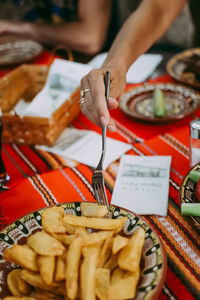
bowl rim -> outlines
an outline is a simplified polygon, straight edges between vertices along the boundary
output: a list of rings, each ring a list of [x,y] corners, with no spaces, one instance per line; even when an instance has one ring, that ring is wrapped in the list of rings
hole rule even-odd
[[[195,110],[199,107],[200,103],[200,92],[191,87],[180,84],[169,82],[161,83],[145,83],[142,85],[131,87],[126,90],[119,98],[119,109],[127,116],[134,120],[147,123],[154,124],[168,123],[178,121],[193,114]],[[133,97],[133,101],[136,101],[136,105],[139,96],[145,93],[152,93],[156,88],[160,89],[164,92],[168,92],[180,94],[184,97],[185,103],[187,100],[186,96],[182,93],[185,91],[191,94],[191,96],[195,97],[195,106],[188,110],[184,107],[184,111],[180,113],[176,116],[166,116],[162,118],[161,117],[155,118],[157,117],[150,117],[141,115],[133,111],[133,113],[129,112],[127,104]]]

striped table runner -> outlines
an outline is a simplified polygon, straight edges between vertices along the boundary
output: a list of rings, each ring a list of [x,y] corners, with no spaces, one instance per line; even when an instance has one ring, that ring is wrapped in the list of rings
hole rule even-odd
[[[151,224],[162,240],[167,256],[168,269],[167,273],[167,277],[158,300],[165,299],[188,299],[200,299],[200,229],[192,223],[191,218],[181,216],[180,211],[180,206],[178,197],[179,187],[184,176],[189,171],[189,123],[192,118],[189,117],[181,121],[162,126],[142,124],[129,119],[118,109],[111,113],[113,118],[116,122],[117,130],[115,133],[109,133],[110,137],[132,144],[133,148],[127,153],[135,155],[172,155],[172,160],[170,178],[169,201],[168,217],[150,216],[145,216],[146,221]],[[76,201],[94,201],[91,185],[92,169],[86,165],[80,164],[70,159],[66,160],[57,155],[46,152],[33,147],[14,145],[3,145],[3,156],[8,172],[11,177],[9,184],[10,189],[0,194],[0,229],[11,223],[21,216],[43,207],[58,203]],[[105,181],[108,198],[110,201],[119,165],[119,160],[118,160],[109,165],[105,173]],[[100,129],[93,124],[81,114],[73,123],[72,126],[81,129],[87,129],[94,130],[100,133]],[[172,79],[166,75],[153,82],[172,82]],[[200,110],[198,110],[195,115],[200,116]],[[132,87],[134,85],[128,85],[127,89]]]

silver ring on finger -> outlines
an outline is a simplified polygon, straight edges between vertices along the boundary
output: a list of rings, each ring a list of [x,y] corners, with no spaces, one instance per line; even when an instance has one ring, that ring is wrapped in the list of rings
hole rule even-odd
[[[80,91],[81,96],[84,98],[86,93],[90,91],[90,89],[84,89]]]
[[[84,104],[84,97],[80,97],[82,98],[79,100],[80,107],[81,106]]]

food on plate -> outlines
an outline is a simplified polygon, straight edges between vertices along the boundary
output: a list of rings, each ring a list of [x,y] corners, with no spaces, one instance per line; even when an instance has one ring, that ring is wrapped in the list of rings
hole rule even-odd
[[[66,231],[66,229],[63,223],[64,212],[62,208],[63,207],[59,207],[56,206],[51,208],[53,209],[44,211],[43,216],[43,220],[42,225],[44,230],[51,233],[65,233]],[[51,221],[54,220],[54,222]]]
[[[22,266],[20,267],[26,268],[33,271],[38,271],[37,255],[27,244],[25,245],[19,245],[15,244],[12,248],[9,248],[4,251],[4,259],[5,259],[10,262],[12,262],[16,264]]]
[[[3,300],[22,300],[35,299],[44,300],[81,299],[86,300],[98,299],[103,300],[132,299],[136,296],[137,285],[140,275],[140,265],[143,247],[144,243],[145,231],[142,227],[138,226],[133,234],[129,236],[125,236],[122,230],[127,220],[127,217],[121,217],[114,219],[108,218],[108,208],[89,203],[84,203],[81,207],[82,216],[65,215],[63,207],[52,207],[45,210],[42,215],[42,230],[32,233],[27,239],[25,245],[14,245],[4,251],[3,258],[20,266],[9,273],[7,277],[7,282],[10,293],[14,296],[7,296]]]
[[[196,79],[195,74],[191,72],[187,71],[184,71],[181,75],[181,80],[185,81],[192,84],[195,83]]]
[[[153,112],[155,117],[164,117],[166,114],[166,104],[165,97],[163,91],[159,89],[155,89],[153,93]]]
[[[140,259],[144,243],[145,237],[145,232],[140,227],[130,239],[128,244],[120,251],[118,258],[118,263],[120,267],[124,270],[126,270],[132,272],[137,272],[139,268],[140,263]]]
[[[196,183],[197,183],[200,178],[200,169],[199,171],[197,170],[192,170],[191,172],[190,170],[189,177],[190,179]]]
[[[199,202],[200,202],[200,179],[199,179],[196,186],[196,196]]]
[[[188,178],[191,179],[194,184],[193,185],[195,190],[196,200],[200,202],[200,170],[191,170],[189,173],[189,174]]]
[[[189,83],[191,83],[200,82],[200,55],[195,53],[190,56],[186,57],[184,57],[180,60],[184,63],[185,67],[182,74],[181,75],[181,79],[186,81]]]
[[[61,242],[57,240],[53,237],[44,231],[40,231],[42,232],[37,232],[34,234],[33,234],[28,237],[27,242],[28,246],[34,250],[36,254],[41,255],[51,255],[53,256],[62,255],[65,249]],[[52,220],[52,224],[54,222],[53,218]]]
[[[108,210],[107,206],[103,205],[100,206],[96,203],[89,203],[83,202],[80,204],[81,210],[81,212],[83,216],[90,217],[102,217],[106,216],[107,213],[108,215]]]
[[[21,296],[23,295],[20,291],[18,284],[18,279],[22,277],[20,277],[21,270],[19,269],[15,269],[13,270],[8,274],[7,281],[8,287],[11,292],[14,296]]]
[[[182,203],[181,206],[181,214],[184,215],[196,216],[200,216],[200,203]]]

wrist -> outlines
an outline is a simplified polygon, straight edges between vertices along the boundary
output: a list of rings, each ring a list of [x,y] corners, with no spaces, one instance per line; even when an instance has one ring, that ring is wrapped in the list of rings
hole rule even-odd
[[[113,73],[116,74],[121,74],[121,76],[125,75],[127,72],[126,67],[123,63],[122,64],[119,60],[116,64],[115,60],[112,64],[112,62],[107,62],[105,61],[102,66],[101,69],[105,69],[103,70],[108,71],[106,70],[110,71],[113,75]]]

